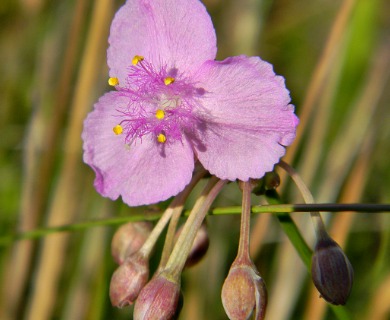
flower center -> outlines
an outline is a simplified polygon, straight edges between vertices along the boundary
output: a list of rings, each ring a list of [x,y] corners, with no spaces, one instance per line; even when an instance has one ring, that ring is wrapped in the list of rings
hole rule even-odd
[[[184,134],[190,133],[194,131],[200,120],[194,109],[198,104],[199,97],[204,94],[204,90],[195,87],[195,85],[181,74],[179,74],[177,69],[168,69],[164,66],[158,70],[141,56],[136,55],[132,60],[132,65],[129,70],[125,85],[119,83],[118,78],[113,77],[108,80],[109,84],[115,87],[124,96],[128,98],[128,103],[126,107],[117,111],[117,115],[120,119],[119,123],[113,128],[114,134],[119,135],[125,134],[125,143],[129,145],[138,139],[142,139],[145,136],[150,136],[159,144],[163,144],[168,142],[181,141]]]

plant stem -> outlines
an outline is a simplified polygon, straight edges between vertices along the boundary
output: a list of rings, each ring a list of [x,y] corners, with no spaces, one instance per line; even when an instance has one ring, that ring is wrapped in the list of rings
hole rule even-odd
[[[280,212],[287,213],[305,213],[313,211],[342,212],[349,212],[347,211],[356,212],[376,213],[385,212],[390,212],[390,204],[378,204],[356,203],[321,203],[317,204],[281,204],[259,205],[252,206],[251,212],[256,214],[259,213],[276,213]],[[224,207],[216,208],[212,209],[209,213],[211,215],[219,215],[240,214],[242,209],[241,207],[237,206],[233,206],[231,207]]]
[[[35,239],[39,239],[54,233],[82,231],[95,227],[104,227],[122,224],[127,222],[146,221],[154,221],[160,218],[162,214],[154,214],[149,216],[139,215],[106,219],[93,220],[79,223],[75,223],[52,227],[35,229],[28,231],[11,235],[0,237],[0,247],[10,245],[16,241],[20,240]],[[259,205],[252,206],[251,212],[255,214],[268,213],[305,213],[315,211],[338,212],[353,212],[376,213],[390,213],[390,204],[356,203],[320,203],[318,204],[281,204]],[[212,209],[207,213],[210,215],[224,215],[241,214],[242,206],[233,206],[231,207],[221,207]],[[183,214],[188,216],[190,212],[187,211]]]
[[[170,219],[174,215],[182,212],[184,204],[193,188],[205,174],[205,170],[204,169],[196,171],[189,184],[174,198],[169,206],[165,211],[152,231],[148,238],[139,251],[139,253],[145,257],[149,257],[151,252],[161,233]]]
[[[178,281],[185,264],[188,255],[190,251],[198,230],[200,227],[212,203],[227,181],[221,180],[215,177],[212,177],[206,186],[201,195],[196,202],[187,220],[177,241],[169,258],[165,268],[174,279]]]
[[[296,171],[292,167],[282,160],[277,164],[282,168],[288,173],[295,183],[300,191],[306,203],[312,204],[314,203],[314,199],[310,191],[304,182]],[[316,233],[318,239],[323,239],[329,237],[326,230],[324,223],[319,212],[317,211],[310,212],[312,220]]]
[[[294,222],[288,212],[274,211],[284,231],[295,248],[309,272],[311,268],[311,263],[312,251],[301,234],[299,230]],[[347,309],[339,306],[331,305],[329,306],[336,315],[337,319],[344,320],[350,320],[351,317]],[[267,194],[267,200],[274,204],[269,206],[279,206],[275,204],[280,202],[280,198],[276,191],[272,191],[268,196]],[[305,204],[300,206],[306,206]]]
[[[159,269],[165,266],[172,251],[174,240],[175,233],[179,219],[182,213],[183,205],[184,207],[184,201],[179,209],[181,210],[176,210],[172,215],[165,240],[164,246],[160,262]],[[190,192],[196,184],[207,172],[202,166],[198,165],[195,170],[195,172],[192,181],[191,180],[192,187],[188,188]],[[186,198],[189,196],[187,194]]]
[[[240,235],[238,253],[235,261],[250,261],[249,249],[250,241],[250,227],[251,205],[251,196],[252,186],[250,182],[240,182],[243,194],[242,199],[242,211],[241,216]]]

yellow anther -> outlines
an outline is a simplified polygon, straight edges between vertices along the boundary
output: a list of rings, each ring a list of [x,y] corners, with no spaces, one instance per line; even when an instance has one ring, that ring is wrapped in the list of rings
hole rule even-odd
[[[174,83],[175,79],[172,77],[167,77],[164,79],[164,83],[165,85],[169,85],[173,83]]]
[[[108,84],[111,86],[115,86],[119,84],[119,79],[115,77],[110,77],[108,80]]]
[[[136,55],[132,60],[132,64],[135,66],[140,62],[144,60],[144,57],[139,55]]]
[[[157,119],[161,120],[164,119],[165,116],[165,112],[163,110],[159,109],[157,110],[155,115]]]
[[[160,133],[157,137],[157,141],[160,143],[165,143],[166,141],[166,136],[164,134]]]
[[[117,125],[113,128],[113,132],[117,135],[119,135],[123,133],[123,128],[122,126],[118,124],[119,125]]]

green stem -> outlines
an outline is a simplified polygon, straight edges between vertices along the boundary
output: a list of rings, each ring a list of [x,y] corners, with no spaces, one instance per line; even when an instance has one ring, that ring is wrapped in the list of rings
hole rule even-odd
[[[314,199],[310,191],[298,173],[288,164],[282,160],[277,164],[286,171],[290,176],[300,191],[305,202],[309,204],[314,204]],[[312,220],[316,233],[318,239],[324,239],[329,238],[326,230],[325,225],[319,212],[317,211],[310,212]]]
[[[194,187],[205,174],[205,170],[200,170],[195,173],[190,182],[183,191],[182,191],[174,198],[169,206],[165,211],[153,229],[151,233],[148,238],[139,251],[139,254],[147,258],[149,257],[161,233],[171,218],[173,216],[181,213],[183,209],[185,202],[190,194]]]
[[[38,239],[54,233],[65,232],[70,232],[81,231],[95,227],[104,227],[118,225],[128,222],[145,221],[156,221],[161,217],[161,213],[158,214],[148,215],[143,214],[126,217],[122,217],[107,219],[93,220],[84,222],[52,227],[35,229],[21,233],[0,237],[0,247],[10,245],[16,241],[23,240]],[[315,211],[338,212],[353,212],[376,213],[390,213],[390,204],[349,203],[344,203],[340,204],[334,203],[321,203],[319,204],[276,204],[252,206],[251,212],[255,214],[268,213],[303,213]],[[209,215],[228,215],[241,214],[242,209],[241,206],[226,207],[216,208],[209,211]],[[188,216],[190,211],[183,213]]]
[[[256,214],[259,213],[279,213],[277,212],[292,213],[294,212],[299,213],[305,213],[313,211],[340,212],[349,212],[347,211],[355,212],[378,213],[382,213],[386,212],[390,213],[390,204],[378,204],[356,203],[339,203],[341,204],[333,203],[316,203],[312,204],[280,204],[260,205],[252,206],[251,212]],[[215,208],[210,211],[209,215],[223,215],[240,214],[242,209],[238,206]]]
[[[212,203],[223,187],[226,183],[226,181],[212,177],[195,204],[193,209],[186,222],[169,258],[165,268],[174,279],[178,280],[183,269],[188,255],[190,251],[198,230],[200,227]]]
[[[302,236],[298,228],[295,223],[287,212],[276,212],[275,214],[279,221],[283,230],[297,251],[301,259],[304,263],[306,267],[310,270],[311,265],[311,261],[312,251]],[[266,193],[267,197],[267,201],[272,204],[276,204],[280,202],[280,198],[276,191],[270,191]]]
[[[178,222],[183,210],[184,202],[180,209],[175,211],[171,218],[165,240],[164,246],[161,257],[160,262],[159,268],[163,268],[166,264],[173,248],[175,232],[176,232]],[[198,165],[196,169],[192,180],[190,189],[192,190],[193,188],[206,173],[207,172],[203,167]],[[186,197],[188,197],[189,191]]]

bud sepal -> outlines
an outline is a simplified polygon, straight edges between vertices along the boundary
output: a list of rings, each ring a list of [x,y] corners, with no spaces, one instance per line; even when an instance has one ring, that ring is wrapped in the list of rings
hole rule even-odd
[[[151,280],[141,291],[134,307],[134,320],[168,320],[173,318],[179,311],[179,303],[181,295],[180,287],[180,283],[171,277],[168,272],[162,271],[151,279]]]
[[[124,261],[115,271],[112,276],[110,284],[110,299],[113,306],[122,308],[124,306],[133,304],[140,292],[147,282],[149,274],[148,260],[139,254],[135,254]]]

